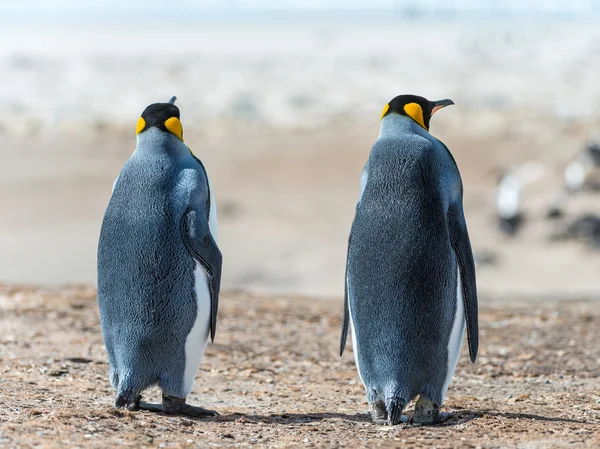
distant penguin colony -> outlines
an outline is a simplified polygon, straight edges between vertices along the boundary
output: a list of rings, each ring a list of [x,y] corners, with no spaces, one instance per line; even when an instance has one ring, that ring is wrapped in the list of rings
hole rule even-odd
[[[447,147],[429,133],[430,119],[436,111],[453,103],[450,99],[433,102],[414,95],[400,95],[385,106],[381,120],[381,129],[362,173],[360,194],[348,243],[340,355],[344,350],[347,334],[351,327],[355,362],[375,422],[394,425],[407,420],[402,414],[409,402],[419,395],[414,414],[414,422],[433,425],[450,417],[440,410],[458,361],[465,325],[471,359],[474,363],[478,349],[478,312],[475,269],[462,203],[463,187],[457,164]],[[116,391],[115,407],[200,417],[218,415],[213,411],[186,404],[209,339],[215,338],[223,256],[217,244],[217,218],[215,198],[205,167],[185,144],[179,110],[174,97],[166,103],[150,104],[143,112],[136,125],[137,147],[116,179],[102,224],[98,247],[98,298],[102,331],[110,366],[109,380]],[[141,400],[145,389],[157,384],[162,391],[162,404],[151,404]]]
[[[566,165],[562,171],[562,183],[548,200],[543,218],[556,222],[549,236],[549,241],[569,240],[573,239],[589,243],[591,248],[598,249],[600,239],[597,234],[597,224],[600,217],[596,210],[580,212],[569,211],[569,206],[576,196],[594,194],[600,191],[600,133],[589,139],[584,148],[575,155]],[[515,237],[523,228],[527,221],[536,215],[523,206],[523,194],[529,186],[540,180],[549,171],[542,161],[530,161],[507,169],[500,177],[496,187],[495,212],[499,230],[508,237]]]
[[[401,415],[410,401],[418,396],[413,419],[415,423],[434,424],[448,419],[450,415],[439,412],[457,364],[466,321],[471,361],[475,361],[478,349],[478,310],[474,262],[463,210],[463,186],[456,162],[447,147],[429,133],[430,119],[436,111],[454,103],[449,100],[432,102],[414,95],[400,95],[389,102],[383,110],[379,137],[374,144],[361,176],[361,189],[348,243],[344,310],[340,353],[344,351],[348,331],[351,327],[355,363],[364,386],[374,422],[395,425],[406,419]]]
[[[216,412],[186,404],[186,398],[190,393],[209,338],[214,339],[216,329],[222,258],[217,242],[217,221],[215,200],[207,174],[203,165],[184,143],[180,112],[173,97],[168,103],[151,104],[143,112],[136,126],[137,147],[121,171],[113,187],[113,193],[103,220],[98,247],[98,296],[103,336],[110,363],[110,380],[117,393],[115,406],[135,410],[140,409],[197,416],[215,416]],[[149,404],[141,401],[141,392],[157,383],[163,392],[162,404]]]

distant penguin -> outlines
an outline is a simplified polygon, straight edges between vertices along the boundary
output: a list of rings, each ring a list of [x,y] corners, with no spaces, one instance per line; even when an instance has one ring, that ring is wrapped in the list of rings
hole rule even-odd
[[[395,425],[403,419],[401,413],[412,399],[419,395],[413,418],[416,423],[436,423],[447,419],[450,415],[439,411],[457,364],[466,320],[471,361],[475,361],[478,348],[478,310],[474,262],[462,205],[463,187],[458,168],[448,148],[428,132],[430,119],[437,110],[454,103],[450,100],[432,102],[416,95],[400,95],[385,105],[382,115],[380,134],[372,149],[361,176],[361,190],[349,239],[347,256],[345,302],[340,352],[344,350],[348,330],[351,326],[355,362],[371,408],[373,421]]]
[[[530,161],[525,163],[504,172],[499,179],[496,190],[496,210],[499,229],[506,234],[510,236],[515,236],[525,222],[525,216],[522,205],[522,197],[525,186],[529,185],[540,179],[546,173],[546,167],[541,162],[535,161]]]
[[[569,240],[578,240],[586,243],[590,249],[599,250],[600,248],[600,215],[592,213],[584,213],[564,225],[562,230],[559,231],[550,236],[550,241]]]
[[[578,153],[576,157],[566,166],[564,173],[564,183],[566,190],[570,193],[575,193],[586,188],[593,190],[600,190],[600,184],[597,178],[600,171],[600,142],[598,142],[600,136],[596,136],[595,138],[590,140],[584,149]]]
[[[511,236],[515,235],[523,221],[523,215],[520,209],[520,200],[522,187],[518,178],[512,172],[507,172],[502,175],[498,183],[496,193],[496,207],[499,229],[506,234]]]
[[[214,341],[221,276],[222,256],[217,244],[217,221],[215,200],[204,166],[191,152],[184,142],[180,113],[174,97],[167,103],[152,104],[144,110],[136,125],[137,147],[123,168],[113,186],[113,193],[103,220],[98,247],[98,298],[103,336],[110,363],[110,380],[117,393],[115,406],[136,410],[141,409],[194,416],[215,416],[216,412],[186,404],[186,398],[190,393],[209,338]],[[157,383],[163,392],[162,405],[141,402],[141,392]]]

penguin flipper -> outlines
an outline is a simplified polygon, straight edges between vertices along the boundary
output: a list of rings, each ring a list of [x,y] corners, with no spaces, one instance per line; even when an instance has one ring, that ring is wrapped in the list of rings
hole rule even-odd
[[[184,243],[194,259],[203,267],[209,279],[209,288],[211,300],[211,311],[210,328],[211,342],[214,342],[216,327],[218,308],[218,299],[220,290],[222,262],[222,255],[210,231],[206,216],[202,211],[197,208],[190,206],[184,214],[181,221],[181,231]]]
[[[348,256],[349,254],[352,236],[352,229],[348,240],[348,246],[346,262],[346,266],[344,284],[344,307],[342,323],[342,328],[340,340],[340,356],[342,356],[344,351],[347,339],[348,332],[349,326],[349,309],[348,286]],[[355,227],[353,222],[352,228]]]
[[[476,285],[475,265],[465,219],[463,214],[462,205],[457,203],[450,207],[447,216],[451,242],[452,247],[456,255],[460,270],[465,313],[466,317],[467,335],[470,357],[471,361],[474,363],[476,359],[478,350],[478,305]]]
[[[344,351],[347,339],[349,324],[349,306],[348,302],[347,273],[346,275],[344,297],[344,307],[342,324],[342,328],[340,342],[340,356],[342,356]]]

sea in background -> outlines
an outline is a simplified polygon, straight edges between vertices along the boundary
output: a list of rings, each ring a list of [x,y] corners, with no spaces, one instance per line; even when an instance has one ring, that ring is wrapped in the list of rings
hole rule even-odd
[[[380,110],[395,94],[413,92],[432,99],[451,98],[457,105],[436,115],[431,131],[447,143],[456,156],[465,181],[465,204],[475,249],[495,262],[480,270],[480,288],[490,292],[598,295],[599,253],[573,244],[549,244],[548,239],[556,224],[545,223],[543,216],[561,182],[562,170],[600,125],[600,4],[592,1],[423,1],[417,6],[408,1],[342,2],[175,1],[88,2],[33,0],[0,4],[0,206],[4,212],[0,225],[0,281],[53,284],[95,281],[95,250],[100,224],[114,178],[136,144],[132,131],[144,106],[177,95],[187,142],[206,163],[217,194],[225,262],[224,288],[337,297],[342,290],[345,245],[358,192],[360,171],[378,131]],[[511,240],[497,232],[493,207],[495,182],[500,172],[533,159],[543,165],[544,179],[527,189],[528,224],[523,233]],[[568,213],[600,212],[597,197],[588,196]]]
[[[399,92],[416,92],[432,98],[451,96],[460,107],[453,117],[460,122],[471,121],[471,132],[515,131],[550,120],[562,125],[577,121],[598,121],[600,89],[596,76],[600,71],[600,5],[590,1],[559,2],[425,1],[416,6],[406,1],[369,2],[368,8],[357,2],[260,2],[244,1],[232,2],[174,1],[165,6],[164,2],[88,2],[81,4],[64,0],[52,3],[30,0],[18,5],[1,5],[0,64],[0,129],[9,133],[30,133],[77,127],[118,127],[129,123],[143,104],[177,95],[185,109],[186,120],[208,122],[234,119],[277,126],[321,126],[330,121],[372,125],[366,118],[376,118],[383,104]]]

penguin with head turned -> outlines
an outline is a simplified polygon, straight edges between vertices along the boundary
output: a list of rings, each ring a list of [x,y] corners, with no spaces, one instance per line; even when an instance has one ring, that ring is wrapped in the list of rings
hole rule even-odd
[[[418,396],[413,421],[419,423],[437,423],[449,418],[449,414],[439,412],[457,363],[466,321],[471,361],[475,361],[478,348],[478,311],[474,262],[462,205],[463,186],[456,162],[447,147],[429,133],[430,118],[437,110],[454,103],[450,100],[432,101],[413,95],[399,95],[386,105],[382,114],[380,134],[372,149],[361,176],[361,190],[349,239],[345,283],[345,302],[340,353],[344,350],[348,330],[351,326],[355,362],[370,405],[373,421],[395,425],[406,419],[401,413],[410,401]]]
[[[173,97],[170,102],[152,104],[144,110],[136,125],[137,147],[123,168],[113,186],[113,192],[103,220],[98,247],[98,298],[103,336],[110,363],[110,380],[117,393],[115,406],[136,410],[141,409],[193,416],[215,416],[216,412],[186,404],[186,398],[190,393],[209,338],[214,341],[221,276],[222,257],[217,242],[217,221],[215,200],[205,168],[184,143],[180,112]],[[156,383],[162,390],[162,404],[150,404],[140,401],[142,391]]]

